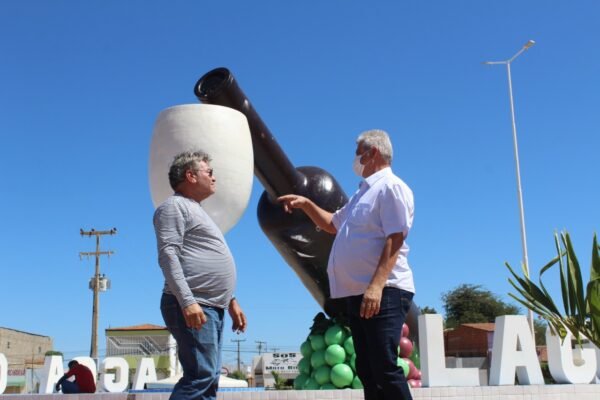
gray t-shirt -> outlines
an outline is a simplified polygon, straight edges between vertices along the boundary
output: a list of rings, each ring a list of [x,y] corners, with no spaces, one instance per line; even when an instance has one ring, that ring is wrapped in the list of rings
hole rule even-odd
[[[175,193],[156,209],[153,219],[158,247],[158,260],[165,279],[164,293],[175,295],[181,307],[183,308],[195,303],[222,308],[227,308],[232,297],[236,281],[236,270],[233,257],[220,230],[204,210],[198,202]]]

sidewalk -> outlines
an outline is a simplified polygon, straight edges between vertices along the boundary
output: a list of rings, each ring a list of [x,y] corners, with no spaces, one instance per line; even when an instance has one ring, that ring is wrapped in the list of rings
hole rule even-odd
[[[600,385],[594,384],[586,385],[542,385],[518,386],[454,387],[421,388],[413,390],[413,396],[415,400],[462,400],[466,399],[487,400],[574,400],[600,400]],[[361,390],[346,390],[293,391],[267,391],[255,392],[243,391],[218,393],[218,400],[363,400],[363,394]],[[70,395],[56,394],[50,395],[14,394],[0,395],[0,400],[143,400],[168,400],[170,393],[160,392],[148,393],[138,392],[136,393],[105,393]]]

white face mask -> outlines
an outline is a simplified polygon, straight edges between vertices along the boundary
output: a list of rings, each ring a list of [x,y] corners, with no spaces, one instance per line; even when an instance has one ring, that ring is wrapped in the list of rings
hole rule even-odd
[[[360,155],[356,155],[355,158],[353,162],[352,168],[355,174],[362,178],[363,177],[363,173],[365,166],[360,163],[360,160],[364,154],[364,153]]]

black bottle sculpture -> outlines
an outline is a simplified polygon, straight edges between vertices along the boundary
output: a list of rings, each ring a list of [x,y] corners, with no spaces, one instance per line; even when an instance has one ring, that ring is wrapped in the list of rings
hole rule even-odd
[[[285,213],[282,206],[276,200],[279,196],[292,193],[308,197],[323,209],[333,212],[342,207],[348,200],[343,190],[334,178],[328,172],[316,167],[304,167],[294,168],[274,137],[255,110],[229,70],[225,68],[217,68],[207,73],[199,79],[194,90],[196,96],[203,103],[226,106],[242,112],[247,118],[252,138],[255,174],[265,189],[259,201],[257,213],[260,226],[269,239],[298,276],[304,285],[329,316],[334,317],[344,313],[344,303],[338,299],[331,299],[326,268],[334,236],[316,228],[313,222],[300,210],[296,210],[291,214]],[[416,338],[417,328],[416,314],[412,309],[407,322],[411,330],[411,337]]]

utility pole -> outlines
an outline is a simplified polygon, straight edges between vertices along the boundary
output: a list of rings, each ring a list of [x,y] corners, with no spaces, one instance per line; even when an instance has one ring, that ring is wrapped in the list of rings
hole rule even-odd
[[[247,340],[243,339],[231,339],[232,342],[237,342],[237,371],[241,371],[240,354],[240,342],[244,342]]]
[[[256,341],[254,342],[258,344],[258,352],[260,356],[262,353],[262,346],[264,343],[265,347],[265,352],[267,352],[267,342],[265,341]]]
[[[106,291],[108,284],[102,288],[100,286],[101,279],[100,272],[100,256],[104,255],[109,256],[115,253],[112,251],[100,251],[100,236],[105,235],[112,235],[116,234],[117,230],[115,227],[110,230],[106,231],[97,231],[93,229],[89,231],[80,230],[81,236],[96,237],[96,252],[80,252],[79,254],[80,258],[85,257],[95,256],[95,273],[90,282],[90,287],[93,291],[92,332],[91,337],[90,357],[98,364],[97,343],[97,331],[99,308],[99,290]],[[103,282],[107,281],[104,275],[102,278]]]

